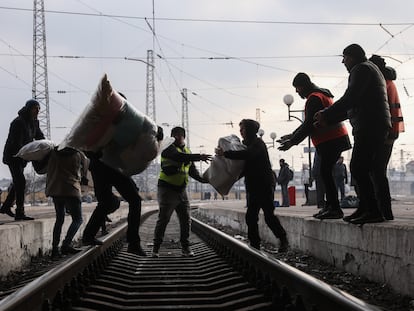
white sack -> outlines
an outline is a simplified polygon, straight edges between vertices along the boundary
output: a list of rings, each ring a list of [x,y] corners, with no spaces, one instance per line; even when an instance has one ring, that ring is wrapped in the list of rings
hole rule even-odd
[[[15,156],[15,157],[19,157],[27,161],[38,161],[43,160],[45,156],[49,154],[50,152],[55,146],[53,142],[49,140],[45,139],[40,139],[42,140],[36,140],[27,144],[22,147],[21,148]]]
[[[124,174],[129,176],[142,172],[158,154],[160,146],[156,139],[157,129],[155,122],[139,111],[113,89],[106,75],[104,75],[91,101],[85,109],[65,139],[59,147],[59,149],[63,148],[67,146],[85,151],[95,151],[102,150],[103,154],[102,161],[111,167],[120,171]]]
[[[222,195],[227,195],[233,185],[238,179],[243,170],[245,161],[243,160],[236,160],[228,159],[223,156],[214,156],[212,160],[208,169],[204,172],[203,177]],[[235,135],[230,135],[219,139],[218,144],[224,151],[232,150],[236,151],[243,150],[247,147],[241,143],[239,138]]]

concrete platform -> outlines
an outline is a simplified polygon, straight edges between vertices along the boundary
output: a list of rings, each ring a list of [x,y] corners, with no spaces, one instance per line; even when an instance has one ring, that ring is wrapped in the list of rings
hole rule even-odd
[[[279,207],[274,210],[288,234],[288,239],[292,248],[307,252],[320,259],[348,272],[366,277],[376,282],[389,284],[396,292],[414,297],[414,198],[401,198],[397,201],[393,201],[393,208],[395,220],[376,224],[367,224],[360,226],[347,223],[342,220],[318,220],[310,216],[318,211],[317,206],[305,206]],[[247,227],[245,223],[245,201],[211,201],[199,205],[199,212],[203,215],[213,218],[220,223],[247,233]],[[266,225],[262,215],[259,221],[259,227],[261,238],[268,242],[277,244],[278,242]],[[345,216],[351,214],[355,209],[344,209]]]
[[[401,198],[393,204],[395,220],[377,224],[366,224],[362,226],[358,226],[346,223],[341,220],[316,220],[311,215],[317,212],[316,206],[301,206],[302,200],[297,200],[297,206],[287,208],[277,207],[275,211],[286,230],[291,247],[311,254],[346,271],[364,276],[380,283],[386,283],[393,287],[397,292],[414,297],[414,198]],[[26,206],[27,215],[36,217],[35,221],[24,221],[16,222],[6,215],[0,213],[0,250],[0,280],[12,271],[17,270],[30,262],[31,257],[51,252],[52,232],[55,219],[54,206]],[[236,229],[247,232],[244,218],[245,212],[245,200],[212,200],[210,201],[194,201],[191,205],[198,206],[200,213],[212,218],[224,225],[228,225]],[[79,239],[96,204],[83,204],[83,224],[74,239]],[[268,228],[261,217],[259,226],[262,239],[271,243],[277,244],[278,242]],[[128,210],[126,203],[122,202],[121,208],[109,217],[114,221],[119,221],[127,216]],[[157,208],[157,202],[143,203],[143,211]],[[63,233],[67,231],[71,218],[67,215],[64,226]],[[355,209],[344,209],[345,215],[350,214]]]
[[[51,251],[52,245],[53,228],[55,221],[55,211],[53,205],[44,205],[40,206],[26,206],[25,211],[26,215],[36,218],[32,221],[14,221],[14,219],[4,214],[0,214],[0,280],[13,271],[19,271],[21,268],[30,263],[32,257],[43,254],[47,254]],[[82,213],[83,223],[74,238],[74,241],[79,240],[90,216],[96,206],[96,203],[86,204],[88,203],[82,203]],[[121,206],[117,211],[109,216],[114,223],[127,218],[128,207],[126,202],[121,202]],[[71,216],[66,216],[61,235],[61,243],[71,222]],[[142,212],[147,210],[156,208],[156,203],[143,205]],[[98,239],[100,233],[97,234]]]

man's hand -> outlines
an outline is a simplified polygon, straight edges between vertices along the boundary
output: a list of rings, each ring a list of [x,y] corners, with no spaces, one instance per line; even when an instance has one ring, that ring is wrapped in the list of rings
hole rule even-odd
[[[280,139],[276,140],[278,143],[284,144],[284,142],[291,139],[292,135],[293,134],[286,134],[288,135],[283,135]]]
[[[215,152],[217,156],[223,156],[224,152],[222,148],[221,147],[217,147],[216,149],[215,147]]]
[[[157,141],[159,141],[163,140],[164,137],[163,128],[159,126],[157,126],[157,132],[156,137]]]
[[[278,147],[278,150],[285,151],[289,150],[293,145],[293,144],[290,139],[286,139],[288,140],[285,140],[281,142],[281,146]]]
[[[206,154],[200,154],[200,160],[206,162],[207,164],[207,162],[212,160],[212,155]]]

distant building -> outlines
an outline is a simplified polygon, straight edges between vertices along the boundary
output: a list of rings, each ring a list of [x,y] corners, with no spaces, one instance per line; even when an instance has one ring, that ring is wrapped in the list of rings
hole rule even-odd
[[[398,171],[394,169],[388,171],[388,175],[391,195],[414,195],[414,161],[411,161],[406,164],[406,171]]]

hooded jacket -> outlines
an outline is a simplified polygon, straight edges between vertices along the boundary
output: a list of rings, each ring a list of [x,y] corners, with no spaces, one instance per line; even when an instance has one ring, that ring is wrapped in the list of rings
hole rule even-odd
[[[322,139],[321,138],[320,130],[315,128],[313,124],[314,120],[313,119],[315,113],[325,108],[320,97],[316,95],[321,93],[324,97],[333,98],[332,93],[327,89],[321,88],[312,83],[304,89],[303,94],[307,99],[305,106],[305,117],[304,122],[292,133],[291,142],[296,145],[303,141],[307,136],[311,136],[315,146],[318,149],[334,148],[338,150],[343,151],[350,149],[351,146],[347,132],[341,123],[337,123],[338,127],[343,130],[340,135],[335,131],[332,135],[331,139],[326,138]]]
[[[18,152],[22,146],[34,140],[44,139],[45,138],[42,132],[39,127],[39,121],[31,119],[30,112],[25,106],[18,111],[18,116],[11,122],[8,137],[5,144],[3,155],[3,164],[9,164],[14,161],[22,161],[22,164],[26,162],[22,159],[14,157]]]
[[[273,191],[275,183],[267,148],[264,142],[259,138],[254,135],[243,141],[242,143],[248,147],[244,150],[234,151],[230,150],[223,152],[226,158],[238,160],[246,160],[243,175],[245,178],[245,185],[248,192],[265,192]]]
[[[77,150],[70,148],[65,148],[59,151],[57,147],[51,151],[48,163],[46,185],[45,194],[48,196],[57,197],[61,196],[66,197],[74,197],[81,198],[81,178],[86,177],[89,161],[83,153]]]

